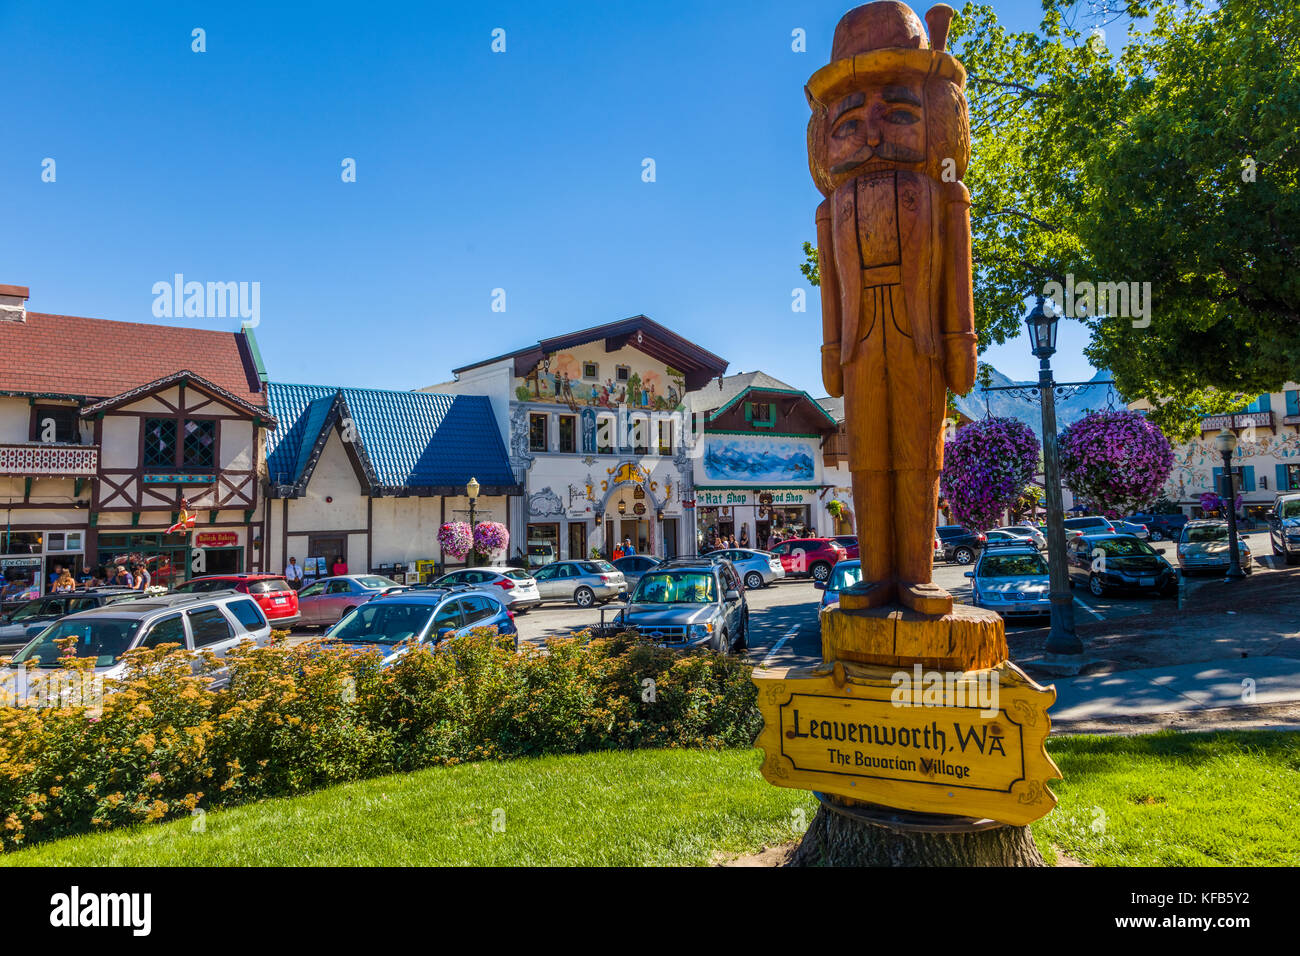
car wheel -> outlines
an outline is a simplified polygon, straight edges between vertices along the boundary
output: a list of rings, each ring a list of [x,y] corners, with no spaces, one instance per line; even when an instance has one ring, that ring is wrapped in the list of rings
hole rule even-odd
[[[815,581],[824,582],[829,579],[832,567],[824,562],[818,562],[813,565],[811,569],[811,576]]]
[[[730,653],[731,642],[727,633],[724,629],[719,631],[718,646],[718,653],[725,655]]]
[[[763,580],[762,575],[758,572],[754,571],[746,575],[744,583],[747,588],[753,590],[761,588],[763,584]]]
[[[1095,574],[1089,576],[1089,591],[1095,596],[1104,596],[1106,592],[1106,588],[1101,578]]]
[[[974,556],[974,550],[968,547],[960,547],[955,550],[953,558],[955,562],[961,565],[967,565],[973,562]]]
[[[338,620],[340,621],[350,613],[355,608],[351,607],[346,607],[342,611]],[[338,621],[334,622],[338,624]]]
[[[589,588],[584,586],[577,589],[574,595],[574,602],[581,608],[589,608],[593,606],[594,602],[594,592]]]
[[[1155,541],[1159,541],[1163,540],[1163,534],[1158,530],[1152,529],[1149,533],[1150,540]]]

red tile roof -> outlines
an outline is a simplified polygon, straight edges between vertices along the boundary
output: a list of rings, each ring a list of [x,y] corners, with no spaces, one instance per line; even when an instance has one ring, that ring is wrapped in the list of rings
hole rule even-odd
[[[27,312],[25,322],[0,321],[0,392],[70,395],[98,399],[111,397],[186,368],[252,404],[265,407],[266,399],[244,336],[240,333]]]

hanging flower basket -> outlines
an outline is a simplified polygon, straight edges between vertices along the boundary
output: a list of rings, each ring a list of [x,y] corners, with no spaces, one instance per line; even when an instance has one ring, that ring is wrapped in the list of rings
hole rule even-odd
[[[1003,513],[1013,506],[1039,468],[1040,440],[1028,426],[1016,419],[994,417],[974,422],[958,430],[953,438],[945,443],[944,462],[940,483],[940,492],[954,520],[973,530],[984,531],[1001,523]]]
[[[1085,500],[1107,517],[1119,517],[1144,508],[1159,497],[1174,464],[1174,453],[1160,429],[1138,411],[1093,412],[1063,429],[1059,441],[1062,479],[1078,499]]]
[[[487,557],[504,552],[509,545],[510,537],[508,530],[503,523],[489,521],[477,523],[474,532],[474,549],[477,554]]]
[[[443,554],[456,560],[462,560],[469,552],[473,544],[473,539],[468,522],[453,521],[443,524],[440,528],[437,535]]]

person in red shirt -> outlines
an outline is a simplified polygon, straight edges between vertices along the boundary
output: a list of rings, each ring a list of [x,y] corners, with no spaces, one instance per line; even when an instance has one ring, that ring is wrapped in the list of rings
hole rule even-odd
[[[331,573],[334,577],[348,574],[348,568],[341,555],[336,557],[331,567]]]

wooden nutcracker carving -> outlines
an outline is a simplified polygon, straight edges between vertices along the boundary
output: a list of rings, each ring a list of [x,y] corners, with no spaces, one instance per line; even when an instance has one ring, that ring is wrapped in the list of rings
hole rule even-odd
[[[952,596],[931,582],[932,552],[946,412],[946,388],[963,395],[973,386],[976,368],[968,192],[962,181],[970,156],[968,108],[963,91],[966,71],[945,49],[953,8],[940,4],[927,13],[933,47],[917,15],[904,3],[883,0],[857,7],[842,18],[834,33],[831,63],[812,75],[805,90],[813,112],[808,131],[809,170],[825,198],[816,213],[823,314],[822,378],[831,396],[843,396],[864,581],[841,598],[845,608],[873,608],[896,602],[923,614],[942,615],[952,611]]]

